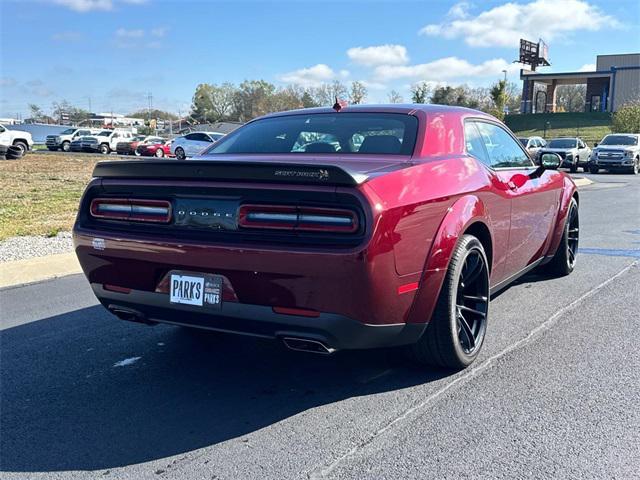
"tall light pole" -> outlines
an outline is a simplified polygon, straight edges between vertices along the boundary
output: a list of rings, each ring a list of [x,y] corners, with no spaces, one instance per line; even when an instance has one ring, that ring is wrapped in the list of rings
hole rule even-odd
[[[504,81],[506,85],[507,81],[507,70],[506,69],[504,70],[501,71],[504,73]]]

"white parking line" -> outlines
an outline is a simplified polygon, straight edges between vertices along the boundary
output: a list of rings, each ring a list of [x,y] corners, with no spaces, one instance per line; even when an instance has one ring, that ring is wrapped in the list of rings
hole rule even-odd
[[[398,424],[414,414],[418,414],[430,404],[455,386],[462,385],[491,367],[497,361],[514,351],[523,347],[537,339],[544,331],[548,330],[556,324],[563,314],[573,309],[590,297],[640,263],[639,261],[635,261],[608,279],[593,288],[569,304],[559,310],[533,330],[525,337],[500,351],[474,367],[467,370],[460,376],[438,390],[418,404],[410,408],[390,421],[371,435],[367,439],[353,447],[342,455],[338,457],[326,467],[317,469],[309,473],[308,478],[313,479],[321,479],[332,473],[340,463],[354,456],[372,442]]]

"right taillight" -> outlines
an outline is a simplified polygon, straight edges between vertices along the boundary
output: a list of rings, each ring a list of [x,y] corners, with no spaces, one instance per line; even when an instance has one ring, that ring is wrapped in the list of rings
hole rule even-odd
[[[355,212],[345,209],[314,207],[267,205],[242,205],[239,210],[238,223],[241,228],[290,230],[297,231],[309,231],[343,233],[355,233],[359,227],[358,218]]]

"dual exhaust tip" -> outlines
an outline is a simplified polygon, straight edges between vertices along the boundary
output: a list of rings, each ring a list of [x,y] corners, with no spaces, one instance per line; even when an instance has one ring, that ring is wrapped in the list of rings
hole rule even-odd
[[[291,337],[283,337],[282,340],[285,346],[291,350],[297,351],[301,351],[325,355],[329,355],[334,353],[336,349],[329,347],[320,341],[308,339]]]
[[[318,340],[292,337],[282,337],[282,341],[287,348],[296,351],[300,351],[325,355],[330,355],[337,351]],[[128,321],[153,325],[157,323],[149,320],[140,312],[129,308],[113,305],[109,305],[108,310],[121,319]]]

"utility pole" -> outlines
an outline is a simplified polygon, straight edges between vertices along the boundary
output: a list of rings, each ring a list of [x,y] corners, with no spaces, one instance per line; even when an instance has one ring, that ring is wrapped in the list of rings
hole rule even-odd
[[[504,74],[504,81],[506,85],[507,82],[507,70],[502,70],[502,71]]]

